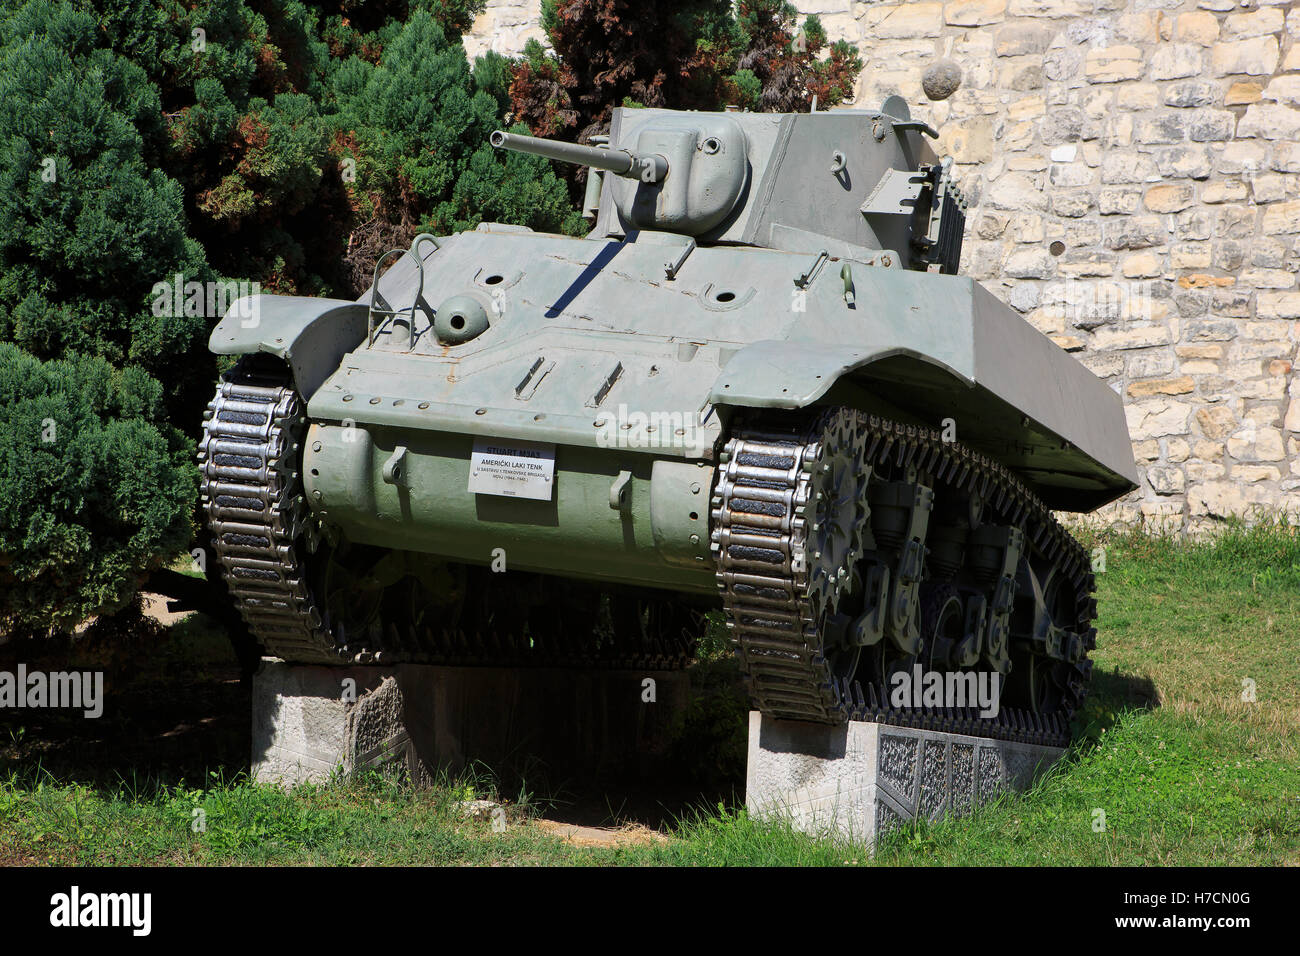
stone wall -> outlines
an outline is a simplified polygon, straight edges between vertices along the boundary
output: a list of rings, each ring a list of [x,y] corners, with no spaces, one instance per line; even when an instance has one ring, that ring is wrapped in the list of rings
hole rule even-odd
[[[866,61],[854,105],[873,108],[897,92],[942,133],[939,149],[961,164],[961,181],[972,200],[962,266],[1124,396],[1142,488],[1107,511],[1111,521],[1148,521],[1197,531],[1230,514],[1249,514],[1258,508],[1300,511],[1300,389],[1291,376],[1300,332],[1300,247],[1300,8],[1274,0],[955,0],[946,2],[796,0],[801,12],[819,14],[831,37],[857,42]],[[501,22],[521,38],[536,21],[537,3],[490,2],[469,44],[483,44]],[[925,68],[946,57],[962,68],[963,85],[950,99],[931,104],[920,89]],[[497,47],[512,53],[514,38]]]
[[[549,47],[540,26],[540,0],[488,0],[484,12],[476,18],[469,34],[464,37],[464,44],[470,60],[488,50],[493,50],[504,55],[519,55],[529,39],[536,39]]]

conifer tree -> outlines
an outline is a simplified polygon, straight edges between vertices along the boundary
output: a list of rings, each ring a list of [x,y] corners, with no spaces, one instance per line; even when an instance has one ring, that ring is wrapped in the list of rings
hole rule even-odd
[[[184,551],[190,541],[192,505],[198,483],[191,440],[168,422],[163,390],[158,382],[134,365],[118,371],[102,358],[82,355],[42,362],[9,343],[0,343],[0,635],[43,634],[51,628],[71,628],[93,613],[116,610],[126,604],[160,557]]]
[[[228,278],[258,282],[263,291],[353,296],[365,288],[375,257],[424,229],[448,233],[492,218],[568,232],[582,227],[561,182],[542,159],[496,153],[486,139],[503,121],[507,64],[487,57],[481,76],[472,73],[459,40],[483,0],[326,0],[0,0],[0,582],[0,584],[0,634],[70,627],[94,613],[111,613],[128,601],[147,572],[190,548],[196,492],[195,439],[217,368],[205,341],[220,312],[200,290],[194,309],[188,289]]]

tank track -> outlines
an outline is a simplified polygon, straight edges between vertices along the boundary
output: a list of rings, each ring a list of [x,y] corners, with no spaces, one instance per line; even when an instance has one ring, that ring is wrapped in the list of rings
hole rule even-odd
[[[1085,654],[1095,646],[1093,581],[1088,554],[1028,489],[1001,465],[930,430],[842,409],[820,409],[812,414],[753,413],[736,421],[721,458],[712,503],[712,544],[729,632],[758,710],[781,718],[832,723],[860,720],[1054,746],[1069,744],[1071,715],[1082,702],[1092,665]],[[814,533],[808,507],[824,441],[838,418],[850,421],[859,466],[876,475],[903,477],[918,495],[936,494],[963,501],[975,496],[984,503],[984,525],[1020,530],[1026,552],[1064,575],[1064,587],[1073,591],[1073,620],[1053,621],[1052,638],[1069,647],[1069,676],[1058,706],[1049,712],[1003,705],[995,718],[981,719],[974,708],[892,708],[883,679],[855,679],[835,671],[826,637],[827,586],[813,579]],[[1000,613],[1020,657],[1046,648],[1033,645],[1033,635],[1011,633],[1011,602],[1005,570],[984,575],[989,614]],[[894,533],[895,548],[868,552],[869,540],[845,551],[851,562],[866,553],[888,556],[889,581],[918,584],[920,564],[906,568],[907,542]],[[871,529],[873,502],[860,501],[855,518]],[[961,567],[960,561],[949,550],[947,574]],[[1016,582],[1016,600],[1026,601],[1024,580]],[[915,589],[911,592],[918,616],[924,609]],[[1013,671],[1002,686],[1009,689],[1020,676]],[[928,595],[945,597],[942,583]],[[1003,539],[1019,541],[1012,530]],[[922,534],[920,555],[927,555]],[[858,580],[859,592],[871,589]]]
[[[268,363],[242,362],[224,377],[204,416],[204,435],[199,446],[200,500],[212,538],[213,549],[229,591],[244,619],[270,655],[301,663],[339,664],[333,641],[323,628],[307,584],[306,570],[297,543],[304,532],[304,508],[298,465],[301,432],[306,422],[298,395]]]
[[[213,552],[238,610],[268,655],[303,664],[392,663],[409,662],[472,666],[582,667],[609,669],[681,669],[693,660],[694,640],[675,624],[684,612],[668,596],[655,603],[668,622],[657,632],[628,636],[629,627],[620,628],[620,647],[603,646],[581,627],[592,622],[590,617],[558,619],[549,604],[527,620],[530,633],[521,633],[516,615],[510,627],[493,626],[492,607],[515,606],[508,579],[486,580],[483,569],[469,569],[472,583],[488,589],[452,627],[438,627],[435,614],[413,613],[408,602],[400,629],[395,620],[338,641],[313,590],[312,562],[319,560],[319,537],[306,502],[299,470],[301,443],[306,423],[305,409],[284,364],[262,356],[247,357],[226,374],[206,412],[198,456],[201,477],[201,504],[212,539]],[[590,595],[582,594],[569,604],[591,603]],[[510,580],[528,580],[528,575],[512,571]]]

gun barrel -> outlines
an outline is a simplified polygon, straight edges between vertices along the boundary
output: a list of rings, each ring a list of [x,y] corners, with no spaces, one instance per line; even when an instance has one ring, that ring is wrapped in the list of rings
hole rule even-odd
[[[549,159],[593,167],[631,178],[638,178],[648,182],[659,182],[667,173],[667,161],[658,154],[647,157],[641,157],[629,151],[615,148],[605,149],[498,131],[491,133],[490,142],[494,148],[513,150],[542,156]]]

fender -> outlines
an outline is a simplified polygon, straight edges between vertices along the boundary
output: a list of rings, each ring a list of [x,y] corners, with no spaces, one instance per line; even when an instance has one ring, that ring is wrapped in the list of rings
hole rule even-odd
[[[945,361],[908,346],[894,330],[877,345],[850,347],[822,342],[763,340],[737,350],[715,378],[708,400],[718,406],[793,409],[811,406],[821,400],[837,382],[865,372],[886,386],[884,398],[931,427],[951,417],[964,445],[993,455],[1015,471],[1055,510],[1090,511],[1133,489],[1138,483],[1120,395],[1023,320],[979,289],[975,300],[984,307],[967,324],[975,336],[963,337],[960,325],[945,345]]]
[[[342,300],[260,294],[241,298],[233,303],[210,336],[209,349],[216,354],[239,355],[263,352],[279,357],[289,365],[297,389],[304,399],[310,399],[326,378],[339,368],[342,358],[365,340],[368,310],[366,304]]]
[[[913,350],[900,348],[851,348],[821,343],[799,343],[786,340],[763,340],[742,348],[731,357],[715,380],[708,400],[715,405],[799,409],[815,403],[841,378],[875,362],[904,354],[942,369],[968,385],[975,385],[974,378]]]

